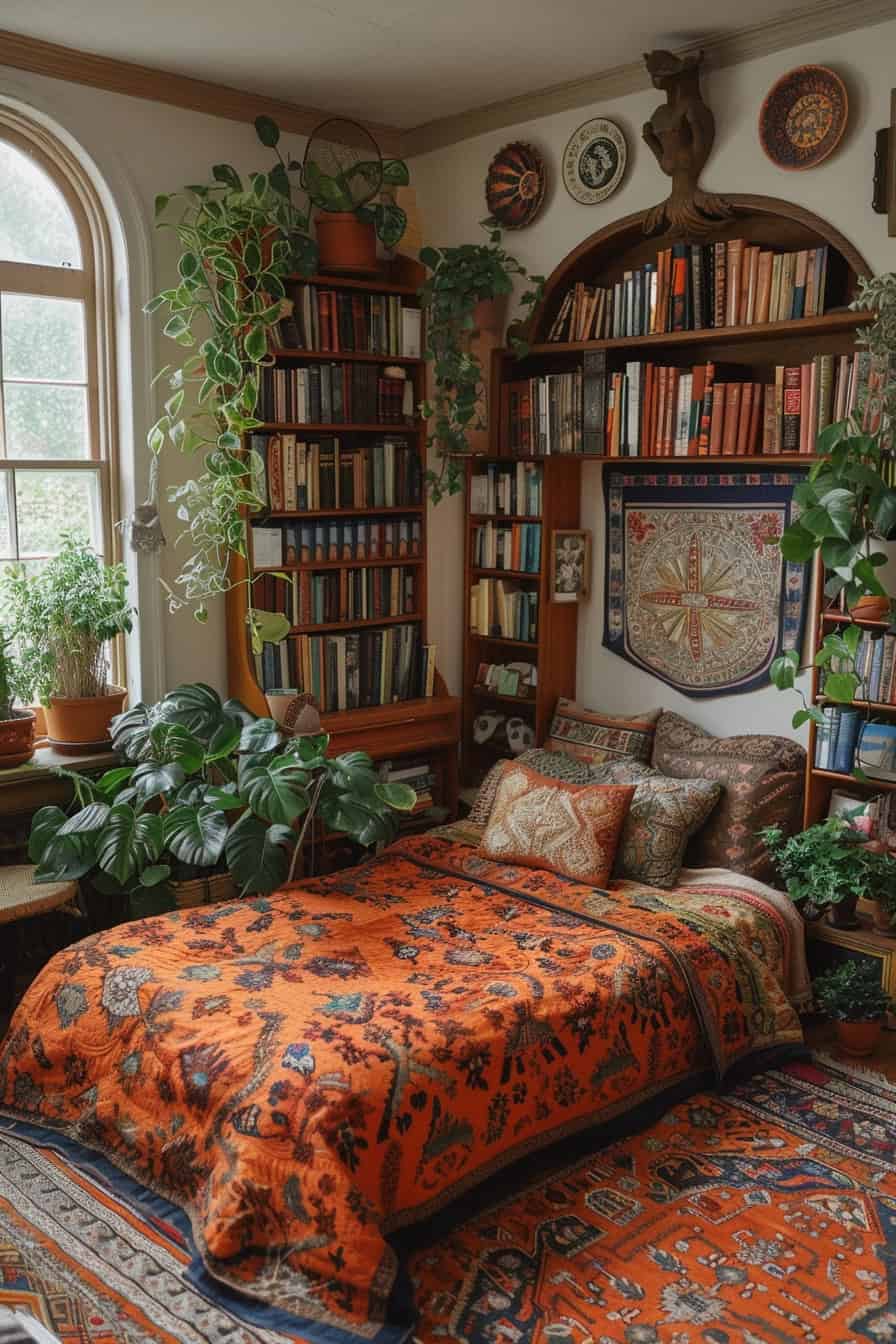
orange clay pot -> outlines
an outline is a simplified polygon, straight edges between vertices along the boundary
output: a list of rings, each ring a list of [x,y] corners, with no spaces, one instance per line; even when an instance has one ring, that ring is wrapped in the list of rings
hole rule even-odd
[[[373,222],[360,220],[353,212],[321,212],[316,219],[315,224],[319,253],[319,269],[323,272],[331,272],[362,275],[375,273],[377,269],[376,236]]]
[[[0,769],[9,768],[22,764],[30,760],[34,752],[35,714],[29,709],[14,711],[14,718],[0,721]]]
[[[121,712],[127,693],[124,688],[109,686],[105,695],[99,697],[65,698],[51,696],[45,710],[48,736],[52,745],[70,746],[75,745],[104,747],[110,741],[109,730],[111,719]]]
[[[873,1053],[878,1041],[882,1028],[882,1021],[879,1019],[874,1021],[849,1022],[841,1021],[836,1022],[836,1037],[838,1046],[844,1053],[853,1057],[867,1057]]]
[[[857,619],[877,621],[886,619],[889,615],[891,603],[889,598],[871,595],[867,595],[859,599],[850,609],[850,614]]]

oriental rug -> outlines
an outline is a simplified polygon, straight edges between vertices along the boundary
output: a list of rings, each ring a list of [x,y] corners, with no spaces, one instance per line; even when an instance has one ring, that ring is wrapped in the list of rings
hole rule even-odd
[[[723,1095],[705,1092],[681,1102],[645,1130],[600,1149],[586,1143],[530,1162],[531,1170],[469,1198],[463,1221],[412,1230],[408,1266],[421,1315],[414,1335],[423,1344],[839,1344],[896,1340],[896,1088],[879,1078],[818,1057],[757,1076]],[[63,1144],[40,1148],[0,1129],[0,1306],[31,1313],[66,1344],[201,1344],[301,1341],[289,1317],[203,1279],[183,1215],[94,1158],[74,1166]]]
[[[605,470],[606,556],[605,646],[687,696],[701,697],[748,692],[768,682],[771,662],[782,652],[800,647],[809,581],[808,566],[783,562],[777,542],[798,509],[792,492],[807,475],[803,470],[724,470],[720,468],[644,471],[613,466]]]

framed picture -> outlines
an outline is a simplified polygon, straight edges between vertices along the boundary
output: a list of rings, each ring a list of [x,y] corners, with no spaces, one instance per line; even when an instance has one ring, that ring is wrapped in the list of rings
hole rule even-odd
[[[856,763],[869,777],[891,781],[896,781],[896,723],[869,722],[865,724],[860,737]]]
[[[553,529],[551,536],[551,552],[552,576],[551,599],[557,602],[575,602],[589,595],[591,558],[591,532],[582,530]]]

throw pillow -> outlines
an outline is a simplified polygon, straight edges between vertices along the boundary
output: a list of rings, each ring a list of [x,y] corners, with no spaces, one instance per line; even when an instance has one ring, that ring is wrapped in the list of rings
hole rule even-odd
[[[584,784],[591,782],[591,771],[587,764],[561,751],[551,751],[544,748],[530,748],[514,759],[543,775],[573,783]],[[503,768],[507,761],[503,759],[490,768],[481,785],[467,819],[473,823],[485,825],[490,817]],[[630,782],[624,780],[612,782]]]
[[[546,869],[598,887],[605,887],[610,878],[621,831],[635,789],[631,786],[576,785],[543,776],[516,761],[504,764],[491,815],[479,851],[489,858],[530,867]]]
[[[722,798],[706,825],[691,839],[685,854],[685,865],[697,867],[722,867],[746,874],[762,882],[773,878],[774,869],[758,831],[765,826],[778,825],[788,834],[800,827],[806,751],[794,741],[776,736],[748,735],[718,738],[674,712],[663,711],[656,729],[652,763],[664,775],[680,778],[710,780],[723,786]]]
[[[551,749],[561,751],[594,765],[621,758],[628,758],[649,763],[652,749],[654,728],[661,711],[653,710],[645,713],[618,716],[590,710],[571,700],[560,699],[557,704],[546,746]]]

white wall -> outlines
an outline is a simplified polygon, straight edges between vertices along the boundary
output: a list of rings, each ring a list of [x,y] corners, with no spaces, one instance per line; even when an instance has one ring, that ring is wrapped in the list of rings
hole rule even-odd
[[[896,47],[896,22],[892,21],[710,74],[704,79],[704,95],[716,115],[717,135],[703,185],[718,192],[751,192],[793,201],[829,220],[861,251],[874,271],[896,268],[896,240],[887,238],[886,220],[870,210],[874,132],[889,122],[890,91],[895,83],[892,55]],[[530,141],[542,152],[550,175],[549,197],[533,226],[504,236],[509,249],[534,273],[548,273],[584,238],[620,216],[651,206],[667,195],[669,182],[640,138],[640,128],[663,98],[653,90],[513,126],[416,158],[410,165],[423,216],[425,241],[439,245],[478,240],[477,223],[485,213],[483,184],[489,162],[498,148],[516,138]],[[788,733],[794,700],[769,688],[752,694],[691,701],[602,648],[603,506],[599,465],[583,466],[582,526],[592,529],[596,537],[593,595],[580,611],[577,681],[578,696],[590,705],[620,711],[664,704],[721,733],[755,731]],[[799,174],[776,169],[764,155],[757,136],[757,115],[766,92],[781,74],[800,63],[826,63],[844,76],[850,96],[850,122],[842,145],[825,164]],[[430,636],[439,646],[438,660],[452,690],[459,690],[461,678],[462,588],[462,503],[454,498],[430,512]],[[584,121],[602,114],[620,123],[628,140],[629,165],[623,185],[610,200],[595,208],[573,202],[558,177],[561,154],[571,133]]]

